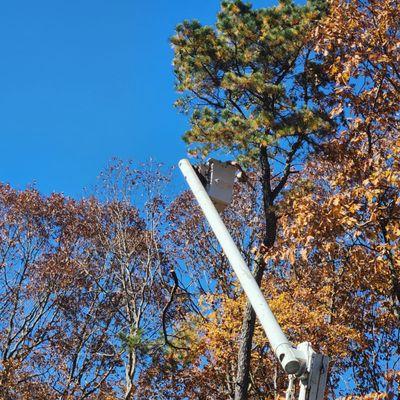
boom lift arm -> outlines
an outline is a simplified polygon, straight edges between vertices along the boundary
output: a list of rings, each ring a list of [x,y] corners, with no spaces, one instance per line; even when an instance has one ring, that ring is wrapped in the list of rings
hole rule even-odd
[[[179,167],[219,242],[254,310],[276,356],[285,371],[289,375],[292,383],[294,378],[298,378],[300,382],[299,400],[322,400],[325,390],[329,358],[321,354],[316,354],[312,349],[310,343],[306,342],[294,347],[285,335],[271,310],[253,276],[220,216],[215,205],[221,210],[230,202],[231,194],[235,177],[235,167],[215,160],[210,160],[208,164],[206,186],[200,180],[199,175],[187,159],[182,159],[179,163]],[[293,391],[288,389],[287,398],[291,398]]]

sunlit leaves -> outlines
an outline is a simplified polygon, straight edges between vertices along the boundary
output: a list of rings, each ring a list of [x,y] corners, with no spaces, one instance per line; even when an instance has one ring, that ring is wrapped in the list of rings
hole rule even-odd
[[[313,135],[320,136],[329,131],[330,127],[325,109],[319,105],[322,92],[318,89],[327,83],[325,74],[315,66],[319,64],[313,55],[310,46],[310,37],[313,26],[322,13],[323,5],[315,1],[305,6],[298,6],[290,1],[281,1],[278,6],[256,10],[241,1],[223,1],[215,27],[203,26],[197,21],[186,21],[176,27],[176,33],[171,40],[175,53],[174,64],[177,81],[175,86],[184,96],[176,102],[183,112],[191,114],[191,128],[185,135],[185,140],[195,146],[201,155],[217,150],[234,153],[244,161],[255,161],[260,143],[270,143],[278,146],[281,137],[300,135]]]

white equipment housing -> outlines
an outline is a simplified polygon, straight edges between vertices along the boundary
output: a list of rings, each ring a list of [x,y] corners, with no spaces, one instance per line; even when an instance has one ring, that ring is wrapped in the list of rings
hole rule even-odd
[[[219,212],[222,212],[230,203],[232,199],[233,187],[237,171],[236,167],[228,162],[221,162],[211,158],[206,164],[200,165],[198,171],[207,181],[205,188],[213,203]]]
[[[306,373],[300,379],[300,385],[299,400],[318,400],[323,399],[325,390],[328,370],[329,359],[330,358],[324,355],[315,353],[312,349],[311,344],[307,342],[303,342],[297,346],[298,350],[307,355],[306,366]]]
[[[179,161],[179,166],[187,182],[227,257],[265,332],[270,343],[271,347],[286,373],[291,376],[291,382],[294,377],[299,378],[300,382],[299,400],[323,400],[327,376],[328,357],[315,353],[308,342],[301,343],[297,348],[287,339],[264,297],[259,287],[221,218],[217,210],[216,205],[220,210],[224,209],[231,199],[235,175],[233,166],[226,167],[216,160],[211,160],[208,166],[198,168],[198,171],[205,182],[205,188],[187,158]],[[291,388],[287,395],[288,400],[293,398],[294,392]],[[207,187],[211,194],[207,195]],[[230,190],[230,194],[226,193]]]

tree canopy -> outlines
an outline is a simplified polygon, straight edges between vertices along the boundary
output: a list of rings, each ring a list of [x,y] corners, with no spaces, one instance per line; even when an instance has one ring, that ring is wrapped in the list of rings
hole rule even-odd
[[[285,0],[272,7],[256,9],[240,0],[223,1],[214,26],[205,26],[197,21],[183,21],[172,37],[178,108],[189,116],[190,128],[184,135],[190,152],[199,159],[211,154],[235,160],[245,177],[235,183],[232,203],[221,215],[285,332],[294,344],[310,340],[315,350],[331,356],[326,398],[371,399],[395,399],[400,386],[400,121],[400,47],[399,0],[313,0],[304,5]],[[171,178],[153,165],[135,166],[116,161],[101,175],[98,188],[88,197],[77,201],[57,193],[46,197],[33,188],[18,190],[0,183],[0,400],[86,400],[283,399],[288,382],[230,267],[189,191],[168,198],[165,186]]]

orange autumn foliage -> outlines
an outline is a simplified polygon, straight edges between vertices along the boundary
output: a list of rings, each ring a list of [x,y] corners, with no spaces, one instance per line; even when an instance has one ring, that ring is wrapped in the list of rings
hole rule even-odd
[[[284,329],[295,343],[310,339],[315,348],[331,356],[329,392],[331,396],[343,394],[356,399],[388,398],[393,399],[398,391],[398,341],[400,314],[400,136],[399,131],[400,45],[398,27],[398,1],[390,0],[353,1],[333,0],[329,2],[329,12],[315,31],[316,50],[324,59],[324,68],[336,84],[327,102],[333,107],[331,117],[340,119],[335,136],[316,150],[304,165],[301,173],[290,176],[288,189],[283,193],[276,207],[279,217],[277,244],[263,256],[267,265],[263,290]],[[221,293],[203,296],[206,320],[197,317],[191,320],[191,330],[196,332],[188,341],[190,360],[201,360],[194,369],[189,369],[194,378],[190,381],[188,393],[202,393],[209,399],[218,392],[218,398],[233,398],[234,375],[240,328],[237,317],[245,301],[236,285],[229,287],[224,284]],[[285,387],[285,380],[271,355],[263,332],[257,327],[253,342],[250,399],[277,398]],[[216,256],[202,248],[209,259],[218,260]],[[252,258],[259,257],[259,251],[255,250]],[[250,255],[251,245],[243,251]]]

